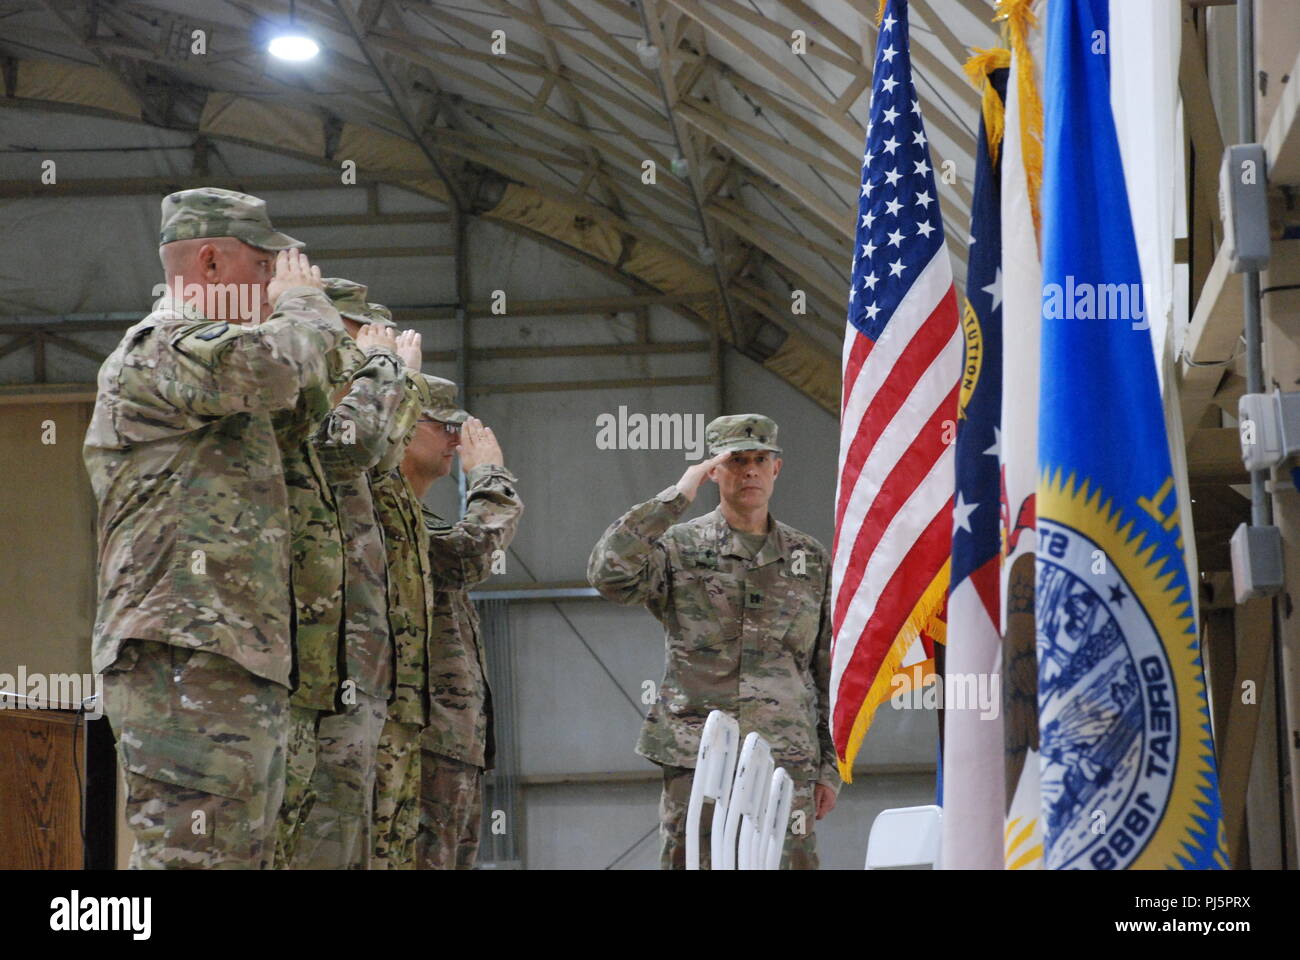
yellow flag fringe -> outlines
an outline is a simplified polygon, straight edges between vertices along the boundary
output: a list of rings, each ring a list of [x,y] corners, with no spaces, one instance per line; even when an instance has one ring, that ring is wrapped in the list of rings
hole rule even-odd
[[[907,652],[923,631],[939,642],[946,642],[946,624],[938,616],[943,608],[949,586],[951,562],[949,558],[928,586],[907,618],[882,662],[853,723],[846,746],[844,760],[836,759],[841,777],[846,784],[852,782],[852,764],[878,707],[891,696],[894,676],[898,671]]]
[[[878,8],[874,20],[875,25],[879,28],[882,22],[888,0],[879,0]]]
[[[1004,131],[1005,111],[1003,102],[988,78],[996,69],[1009,68],[1011,55],[1009,50],[1001,48],[986,49],[974,48],[974,53],[964,65],[965,72],[972,85],[982,92],[982,112],[991,164],[996,165]]]
[[[1037,86],[1034,80],[1034,64],[1028,43],[1028,31],[1038,25],[1032,9],[1034,0],[997,0],[994,22],[1001,21],[1005,24],[1009,39],[1009,43],[1017,62],[1016,81],[1020,111],[1020,134],[1023,162],[1030,195],[1031,210],[1036,236],[1041,238],[1040,194],[1043,175],[1043,107]]]

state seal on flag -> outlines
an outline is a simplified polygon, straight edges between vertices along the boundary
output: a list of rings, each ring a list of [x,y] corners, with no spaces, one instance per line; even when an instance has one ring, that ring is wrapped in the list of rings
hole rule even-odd
[[[1157,542],[1147,541],[1100,493],[1059,485],[1059,480],[1040,499],[1036,577],[1041,793],[1046,838],[1045,865],[1050,869],[1114,869],[1179,866],[1168,851],[1215,849],[1218,837],[1186,827],[1196,819],[1198,795],[1214,777],[1208,734],[1203,728],[1204,693],[1185,599],[1171,570],[1182,557],[1161,555]]]

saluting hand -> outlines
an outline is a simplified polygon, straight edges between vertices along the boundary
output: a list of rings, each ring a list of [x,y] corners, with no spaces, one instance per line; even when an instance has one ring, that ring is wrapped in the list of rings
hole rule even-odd
[[[730,456],[730,451],[726,451],[714,457],[693,465],[687,469],[675,486],[686,497],[688,501],[693,502],[700,486],[712,468],[720,464]]]
[[[397,338],[395,332],[390,328],[383,325],[366,324],[361,327],[355,338],[356,346],[364,352],[372,348],[385,348],[397,353]]]
[[[276,257],[274,276],[267,286],[267,298],[272,307],[284,292],[294,287],[307,286],[323,291],[325,285],[319,267],[311,265],[307,256],[298,249],[287,249],[279,252]]]
[[[503,466],[503,458],[501,448],[492,430],[484,425],[477,418],[469,417],[463,425],[460,436],[459,456],[462,469],[467,475],[475,466],[486,464]]]
[[[422,361],[422,335],[414,330],[406,330],[397,335],[396,342],[396,351],[407,369],[412,373],[420,372]]]

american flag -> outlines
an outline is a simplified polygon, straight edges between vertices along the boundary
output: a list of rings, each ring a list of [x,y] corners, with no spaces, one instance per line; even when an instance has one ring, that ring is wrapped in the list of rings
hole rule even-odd
[[[930,155],[910,66],[906,0],[889,0],[880,24],[859,200],[859,212],[842,367],[843,385],[839,469],[832,579],[834,637],[831,679],[831,730],[842,775],[848,780],[853,758],[877,706],[892,694],[891,681],[903,664],[928,658],[913,646],[943,635],[943,606],[947,590],[955,479],[953,451],[962,350],[954,285]]]

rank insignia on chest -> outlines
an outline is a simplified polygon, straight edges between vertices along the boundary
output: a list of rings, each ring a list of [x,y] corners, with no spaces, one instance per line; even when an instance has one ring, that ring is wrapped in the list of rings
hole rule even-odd
[[[703,550],[684,555],[684,559],[689,566],[699,568],[717,569],[719,565],[718,560],[718,554],[712,549]]]

